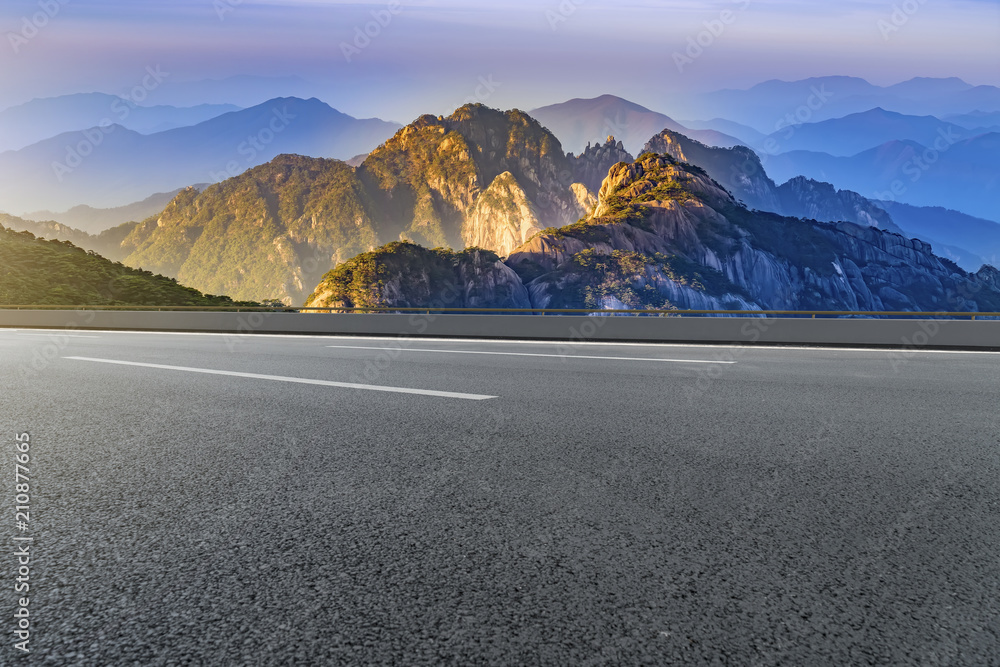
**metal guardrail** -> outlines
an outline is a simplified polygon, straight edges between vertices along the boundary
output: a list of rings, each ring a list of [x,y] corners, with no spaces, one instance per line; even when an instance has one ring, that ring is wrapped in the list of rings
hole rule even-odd
[[[769,310],[752,311],[744,310],[683,310],[637,309],[610,310],[606,309],[520,309],[498,308],[397,307],[308,308],[304,307],[178,306],[22,305],[0,305],[0,310],[21,310],[114,311],[244,312],[326,313],[341,314],[354,313],[375,314],[384,313],[453,314],[512,314],[535,315],[625,315],[671,317],[709,316],[762,317],[785,316],[815,318],[832,318],[855,317],[876,319],[895,318],[921,318],[954,319],[1000,318],[1000,312],[943,312],[891,311],[815,311]]]

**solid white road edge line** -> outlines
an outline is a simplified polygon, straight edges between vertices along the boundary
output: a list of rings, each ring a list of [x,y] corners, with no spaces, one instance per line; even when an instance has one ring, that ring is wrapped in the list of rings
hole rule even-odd
[[[17,336],[28,337],[44,337],[48,338],[59,337],[82,338],[98,339],[102,336],[71,334],[63,333],[58,331],[54,331],[50,333],[35,333],[17,332]]]
[[[327,348],[336,349],[371,350],[390,352],[417,352],[455,354],[470,354],[504,356],[540,357],[570,359],[609,360],[680,363],[707,364],[734,364],[738,362],[731,361],[690,360],[680,359],[619,357],[526,353],[478,351],[408,348],[402,347],[377,347],[334,345],[328,345]]]
[[[677,343],[673,342],[581,341],[540,340],[418,337],[326,334],[267,334],[192,332],[146,331],[85,329],[94,333],[126,335],[256,339],[339,340],[359,340],[401,342],[470,343],[534,345],[598,346],[603,347],[641,347],[722,350],[736,348],[749,351],[772,352],[792,351],[853,353],[862,352],[887,355],[904,351],[909,355],[929,355],[933,354],[958,355],[985,355],[1000,356],[1000,351],[988,350],[911,349],[897,348],[871,348],[859,343],[857,347],[789,344],[759,345],[743,342]],[[47,330],[34,328],[33,331],[80,331],[80,328]],[[20,331],[15,328],[0,326],[0,333]]]
[[[419,389],[392,387],[289,377],[209,369],[195,368],[95,358],[70,356],[63,359],[119,365],[196,373],[275,381],[321,386],[386,392],[480,401],[498,398],[497,396],[483,395]]]

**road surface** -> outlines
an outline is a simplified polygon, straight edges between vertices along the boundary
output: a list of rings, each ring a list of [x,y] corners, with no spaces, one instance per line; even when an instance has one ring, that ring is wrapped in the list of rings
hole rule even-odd
[[[2,664],[308,664],[605,665],[630,664],[998,664],[1000,658],[1000,354],[907,351],[246,336],[0,330],[0,431],[7,548],[1,564]],[[18,549],[30,535],[30,655],[16,649]],[[15,524],[15,435],[30,436],[30,523]]]

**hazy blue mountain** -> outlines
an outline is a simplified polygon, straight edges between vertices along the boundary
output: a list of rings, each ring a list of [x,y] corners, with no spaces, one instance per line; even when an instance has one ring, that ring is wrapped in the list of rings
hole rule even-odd
[[[17,151],[0,154],[0,209],[15,213],[40,209],[59,210],[83,204],[101,208],[120,206],[143,199],[155,192],[163,192],[193,184],[222,181],[284,153],[343,159],[370,151],[393,135],[400,126],[376,119],[358,120],[333,109],[317,99],[281,98],[247,109],[229,113],[193,126],[143,136],[119,125],[60,135]]]
[[[528,113],[551,131],[558,138],[565,149],[578,154],[583,152],[589,144],[603,144],[609,135],[621,141],[626,151],[636,154],[650,137],[664,129],[680,132],[711,146],[731,146],[743,143],[740,139],[711,129],[701,130],[687,128],[671,118],[624,99],[611,95],[605,95],[592,99],[577,99],[536,109]]]
[[[64,212],[55,212],[43,210],[26,213],[21,217],[34,221],[52,221],[93,234],[98,234],[110,228],[126,222],[143,220],[162,211],[183,188],[179,188],[170,192],[154,194],[141,201],[115,208],[99,209],[84,205],[76,206]],[[208,184],[197,184],[193,186],[200,191]],[[87,247],[72,238],[68,239],[81,247]],[[28,230],[40,236],[35,230]],[[102,251],[102,255],[109,256]]]
[[[968,129],[977,130],[981,132],[994,131],[1000,131],[1000,111],[994,112],[973,111],[969,113],[947,115],[942,118],[943,120]]]
[[[960,94],[973,89],[972,85],[957,77],[938,78],[930,77],[916,77],[909,80],[883,88],[884,91],[912,100],[931,99],[943,96]]]
[[[959,141],[940,152],[913,141],[892,141],[849,157],[833,156],[823,152],[794,151],[768,157],[767,165],[768,172],[778,181],[801,175],[833,183],[838,187],[851,189],[873,199],[889,199],[919,206],[941,206],[991,220],[1000,220],[1000,133],[990,133]]]
[[[183,108],[171,106],[139,106],[119,96],[100,93],[87,93],[48,98],[41,98],[0,111],[0,152],[19,149],[66,132],[82,130],[102,124],[116,123],[133,131],[146,134],[193,125],[241,108],[231,104],[204,104]]]
[[[893,140],[908,140],[932,147],[936,142],[969,137],[975,133],[962,127],[945,122],[932,116],[911,116],[876,108],[840,118],[788,127],[774,133],[767,138],[774,142],[770,146],[779,147],[768,152],[787,152],[798,150],[823,152],[837,156],[849,156]],[[762,145],[768,146],[766,138]]]
[[[982,264],[1000,265],[1000,223],[968,215],[961,212],[940,207],[918,207],[893,201],[877,201],[907,233],[932,244],[937,254],[945,257],[955,252],[961,259],[950,257],[966,270],[976,270]]]
[[[942,117],[949,114],[961,114],[977,110],[987,112],[1000,111],[1000,88],[993,86],[974,86],[958,79],[916,78],[893,86],[879,87],[857,77],[831,76],[792,81],[771,80],[744,90],[727,89],[705,94],[688,104],[685,110],[687,116],[720,117],[753,127],[766,134],[780,130],[791,119],[800,123],[823,121],[869,110],[877,107],[909,115]]]

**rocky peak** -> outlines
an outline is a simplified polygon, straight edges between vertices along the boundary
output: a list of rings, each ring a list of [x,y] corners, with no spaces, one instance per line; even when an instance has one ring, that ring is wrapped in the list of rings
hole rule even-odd
[[[635,158],[625,150],[621,141],[615,142],[613,137],[609,136],[606,144],[588,145],[582,154],[573,158],[573,174],[576,181],[583,184],[592,192],[597,192],[612,166],[621,162],[632,162]]]
[[[571,186],[574,181],[572,166],[556,138],[530,116],[518,110],[501,111],[478,104],[468,104],[446,117],[422,116],[368,156],[359,171],[371,190],[387,191],[387,197],[376,196],[377,217],[395,223],[393,236],[431,246],[463,247],[470,242],[503,254],[526,240],[525,233],[573,222],[586,213]]]
[[[655,205],[664,201],[687,200],[697,196],[719,204],[734,203],[731,196],[714,181],[700,168],[677,160],[671,156],[646,153],[637,161],[630,163],[618,163],[611,168],[599,191],[597,207],[592,215],[594,219],[617,215],[630,206],[639,205]]]
[[[766,174],[759,157],[750,149],[744,146],[728,148],[711,147],[671,130],[664,130],[649,141],[642,151],[669,155],[680,161],[698,165],[737,199],[743,202],[750,208],[769,211],[779,211],[779,205],[775,193],[775,184]]]

